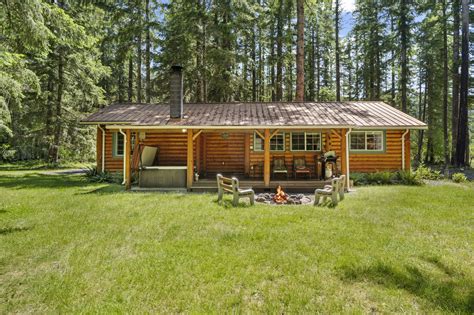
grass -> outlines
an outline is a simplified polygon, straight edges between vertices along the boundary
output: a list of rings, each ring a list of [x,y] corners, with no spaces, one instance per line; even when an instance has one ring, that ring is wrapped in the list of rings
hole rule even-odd
[[[87,184],[81,176],[47,176],[29,172],[0,172],[0,313],[179,313],[257,312],[280,313],[310,312],[333,313],[403,312],[418,313],[474,313],[474,187],[473,183],[414,187],[394,186],[360,187],[335,208],[304,206],[247,206],[231,207],[229,196],[223,206],[216,204],[214,194],[192,194],[124,193],[119,185]]]

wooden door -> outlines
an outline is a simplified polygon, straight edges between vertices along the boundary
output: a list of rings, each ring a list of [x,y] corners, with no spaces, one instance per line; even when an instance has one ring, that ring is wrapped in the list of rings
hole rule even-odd
[[[203,134],[206,138],[205,145],[206,146],[204,159],[206,159],[206,173],[209,175],[219,173],[227,175],[240,175],[244,174],[245,166],[245,134],[241,133],[215,132]]]

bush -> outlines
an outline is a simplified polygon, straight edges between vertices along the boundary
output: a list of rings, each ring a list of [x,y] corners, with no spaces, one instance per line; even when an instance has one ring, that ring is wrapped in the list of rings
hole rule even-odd
[[[423,184],[422,180],[417,177],[415,173],[407,171],[392,172],[384,171],[385,172],[365,173],[354,173],[350,175],[351,178],[356,186],[367,185],[390,185],[394,184],[411,185],[419,185]]]
[[[462,173],[456,173],[452,175],[452,178],[453,182],[458,183],[462,183],[467,181],[467,177]]]
[[[115,180],[113,176],[108,172],[102,172],[98,171],[96,167],[88,167],[85,174],[87,180],[91,182],[100,183],[105,183],[103,182],[111,183],[115,182]]]
[[[350,179],[353,180],[353,184],[356,186],[366,185],[367,183],[366,178],[366,174],[360,173],[351,173],[350,175]]]
[[[420,180],[438,180],[442,178],[441,172],[439,171],[435,171],[426,166],[422,164],[416,169],[414,173],[416,177]]]
[[[420,178],[419,179],[415,173],[407,171],[399,171],[397,174],[397,180],[398,180],[400,184],[407,185],[421,185],[424,183],[423,182]]]
[[[395,174],[390,172],[377,172],[373,173],[368,173],[366,174],[366,178],[367,184],[372,185],[386,185],[393,184],[393,181],[395,177]]]

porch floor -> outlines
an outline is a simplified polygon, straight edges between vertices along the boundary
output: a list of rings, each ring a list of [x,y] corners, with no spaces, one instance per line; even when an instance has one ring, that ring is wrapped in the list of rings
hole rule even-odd
[[[330,181],[318,180],[303,180],[305,179],[298,180],[274,179],[270,181],[269,187],[264,186],[263,180],[253,179],[241,179],[240,182],[240,188],[253,188],[256,192],[269,191],[274,191],[278,185],[281,185],[285,191],[293,193],[313,193],[315,189],[319,188],[323,188],[324,185],[332,183]],[[216,179],[209,179],[199,179],[199,181],[193,183],[191,191],[196,192],[217,192],[217,188]]]

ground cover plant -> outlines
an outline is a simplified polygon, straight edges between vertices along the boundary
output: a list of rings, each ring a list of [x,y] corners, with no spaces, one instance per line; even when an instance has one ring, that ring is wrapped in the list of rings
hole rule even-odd
[[[83,176],[51,176],[18,171],[0,171],[0,313],[97,313],[126,312],[145,313],[201,313],[227,311],[242,312],[314,312],[333,313],[349,312],[472,313],[474,309],[474,187],[473,183],[440,182],[436,185],[412,186],[381,186],[359,187],[336,207],[241,205],[237,208],[230,207],[230,197],[226,196],[223,207],[217,204],[215,194],[124,193],[120,185],[88,182]]]

